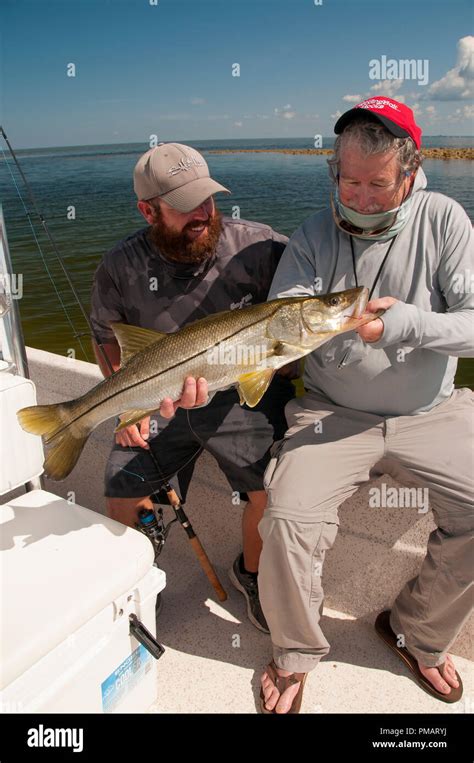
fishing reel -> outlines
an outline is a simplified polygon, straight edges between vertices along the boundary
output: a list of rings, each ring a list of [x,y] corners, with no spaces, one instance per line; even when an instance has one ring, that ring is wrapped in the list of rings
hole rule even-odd
[[[177,521],[177,517],[175,517],[166,524],[164,520],[163,509],[161,506],[155,507],[152,509],[141,509],[138,516],[138,522],[135,528],[146,535],[152,543],[155,555],[154,564],[158,567],[158,559],[162,551],[171,528],[171,525]]]
[[[158,568],[158,560],[173,523],[177,521],[177,516],[166,525],[164,521],[163,510],[160,505],[158,508],[140,510],[138,517],[139,520],[135,528],[148,537],[154,549],[154,565]],[[155,618],[156,620],[161,612],[163,604],[161,591],[157,596],[155,606]]]

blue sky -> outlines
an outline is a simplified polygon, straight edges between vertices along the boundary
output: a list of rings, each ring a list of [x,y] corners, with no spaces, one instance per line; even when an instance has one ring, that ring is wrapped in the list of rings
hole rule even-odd
[[[472,2],[461,0],[323,0],[320,6],[313,0],[157,0],[104,0],[0,0],[0,120],[15,147],[29,147],[148,141],[150,133],[164,140],[332,135],[335,118],[363,97],[380,94],[391,95],[413,106],[426,134],[470,135],[473,124]],[[408,58],[428,63],[428,83],[422,86],[417,79],[369,79],[369,61],[383,61],[382,56],[397,62]],[[76,77],[67,77],[66,66],[75,63]],[[240,64],[240,77],[232,77],[232,64]]]

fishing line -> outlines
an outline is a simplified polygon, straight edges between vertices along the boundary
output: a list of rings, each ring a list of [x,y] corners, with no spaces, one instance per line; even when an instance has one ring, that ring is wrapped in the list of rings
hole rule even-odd
[[[86,358],[87,358],[87,354],[78,335],[76,335],[75,328],[69,316],[68,312],[57,287],[44,255],[31,219],[31,216],[21,195],[20,189],[19,189],[3,148],[0,146],[5,162],[23,207],[30,226],[36,244],[46,271],[69,324],[75,337],[77,336],[80,346]]]
[[[49,230],[47,223],[36,202],[36,198],[16,156],[15,152],[2,126],[0,126],[0,135],[4,138],[17,169],[27,190],[32,205],[42,225],[56,257],[69,285],[84,318],[91,334],[96,342],[105,361],[112,373],[113,370],[101,342],[97,341],[95,335],[92,325],[67,269],[63,259],[53,238]],[[19,197],[30,220],[30,215],[27,210],[26,206],[18,187],[14,181]],[[11,175],[12,174],[8,162],[6,162]],[[84,356],[88,358],[86,351]],[[3,149],[2,152],[5,157]]]
[[[17,184],[3,147],[0,147],[7,168],[13,181],[14,185],[27,217],[39,252],[46,271],[73,333],[74,337],[78,339],[79,344],[87,360],[88,355],[82,344],[80,337],[88,334],[94,339],[111,374],[113,374],[114,370],[102,343],[96,336],[89,317],[77,292],[44,217],[39,208],[32,190],[5,132],[2,126],[0,126],[0,134],[5,141],[22,180],[26,188],[32,205],[38,217],[56,256],[83,316],[89,328],[89,332],[77,332],[52,276],[35,231],[30,214]],[[178,469],[172,474],[164,476],[155,456],[152,452],[150,447],[149,453],[163,483],[158,489],[171,487],[167,481],[188,465],[196,456],[201,447]],[[145,477],[141,476],[142,481],[147,483],[152,495],[158,492]],[[129,451],[133,452],[131,446],[127,445]]]

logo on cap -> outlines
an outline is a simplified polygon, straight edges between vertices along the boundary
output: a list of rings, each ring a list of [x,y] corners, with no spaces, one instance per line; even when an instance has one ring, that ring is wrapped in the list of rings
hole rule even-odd
[[[189,157],[185,159],[181,158],[178,163],[179,164],[174,165],[168,169],[167,174],[171,176],[175,175],[182,171],[187,171],[194,166],[205,166],[204,162],[193,156],[189,156]]]
[[[362,102],[354,108],[377,109],[382,109],[386,106],[388,106],[397,112],[399,109],[398,104],[385,99],[377,99],[373,98]]]

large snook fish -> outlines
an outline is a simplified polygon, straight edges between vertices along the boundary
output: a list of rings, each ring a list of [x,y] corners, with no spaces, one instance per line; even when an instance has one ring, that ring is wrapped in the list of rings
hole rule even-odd
[[[27,431],[42,436],[47,450],[44,468],[47,475],[56,480],[64,479],[74,467],[92,430],[105,420],[121,414],[117,431],[139,421],[159,408],[164,398],[180,399],[185,377],[206,378],[210,391],[219,390],[233,384],[237,384],[241,404],[256,405],[266,391],[275,372],[278,368],[307,354],[339,333],[350,331],[378,317],[381,313],[364,314],[368,298],[367,288],[361,287],[316,297],[293,297],[278,299],[239,310],[231,310],[214,314],[186,326],[174,334],[163,334],[125,324],[111,324],[121,348],[121,368],[78,399],[57,404],[33,406],[21,409],[17,414],[21,426]]]

